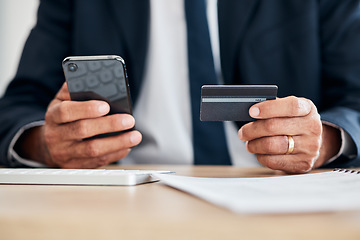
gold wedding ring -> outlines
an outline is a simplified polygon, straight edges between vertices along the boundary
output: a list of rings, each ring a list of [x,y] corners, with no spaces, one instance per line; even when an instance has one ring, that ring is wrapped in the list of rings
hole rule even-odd
[[[287,154],[291,154],[293,152],[295,143],[294,144],[294,140],[292,136],[287,136],[288,138],[288,149],[286,153]]]

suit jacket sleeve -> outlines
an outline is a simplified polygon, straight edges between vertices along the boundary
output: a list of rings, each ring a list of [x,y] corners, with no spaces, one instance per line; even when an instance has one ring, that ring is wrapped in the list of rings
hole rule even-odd
[[[8,149],[11,141],[18,130],[25,125],[32,122],[43,120],[48,105],[60,88],[64,80],[61,70],[61,65],[62,59],[68,55],[71,35],[71,1],[57,0],[43,0],[40,4],[38,12],[38,22],[32,31],[25,45],[17,73],[0,102],[0,165],[12,167],[19,166],[18,162],[11,159]]]
[[[355,143],[356,147],[356,156],[350,160],[347,156],[341,156],[326,167],[353,167],[360,166],[360,13],[358,0],[346,1],[334,1],[324,0],[320,1],[320,28],[322,51],[322,78],[327,87],[323,97],[327,101],[332,104],[327,106],[320,112],[322,120],[332,123],[342,128],[351,136]]]

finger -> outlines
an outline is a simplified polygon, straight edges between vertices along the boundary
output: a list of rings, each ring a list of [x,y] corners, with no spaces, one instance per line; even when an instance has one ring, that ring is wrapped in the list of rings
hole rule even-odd
[[[273,137],[267,137],[261,138],[246,142],[246,147],[248,151],[248,152],[256,154],[286,154],[288,150],[289,146],[288,136],[275,136]],[[294,151],[291,153],[294,154],[298,152],[299,146],[298,145],[299,141],[296,141],[296,149],[294,145]],[[295,136],[293,136],[294,142],[297,140]]]
[[[51,122],[58,124],[61,124],[75,121],[83,119],[87,119],[100,117],[106,115],[110,110],[110,105],[103,101],[90,100],[92,101],[64,101],[54,105],[47,110],[46,119]]]
[[[249,109],[249,113],[251,117],[258,119],[263,119],[283,117],[296,117],[305,116],[309,114],[312,108],[312,103],[308,100],[304,98],[298,98],[293,96],[289,96],[291,97],[279,98],[275,100],[270,100],[255,104]]]
[[[281,170],[290,173],[305,173],[310,171],[313,167],[316,160],[318,156],[309,156],[305,154],[287,155],[264,155],[258,154],[257,156],[257,160],[263,165],[271,169],[276,170]]]
[[[135,146],[139,144],[142,140],[142,136],[140,132],[134,130],[134,131],[123,133],[119,135],[115,136],[108,137],[88,140],[80,142],[74,144],[67,150],[69,154],[74,158],[95,158],[103,156],[123,149],[127,149]]]
[[[108,165],[112,163],[120,160],[124,158],[130,153],[131,149],[124,149],[119,151],[95,158],[75,159],[69,161],[65,163],[61,166],[62,168],[75,169],[90,169],[97,168],[99,167]]]
[[[238,134],[240,140],[245,141],[250,141],[259,138],[271,136],[290,135],[301,135],[308,129],[309,121],[303,121],[306,119],[300,118],[274,118],[268,119],[260,120],[246,124],[240,128]]]
[[[68,90],[67,84],[65,81],[64,83],[56,95],[55,99],[58,99],[62,101],[68,101],[72,98],[70,98],[70,94]]]
[[[289,147],[289,140],[287,136],[275,136],[273,137],[268,137],[252,140],[253,141],[246,142],[246,146],[247,150],[251,153],[258,154],[263,154],[282,155],[287,154]],[[299,153],[316,156],[320,150],[321,142],[321,138],[300,136],[292,136],[294,143],[294,148],[291,154],[299,154]]]
[[[260,138],[250,141],[246,142],[246,146],[247,150],[251,153],[260,154],[274,154],[276,155],[287,154],[289,147],[289,140],[288,136],[275,136],[273,137],[268,137]],[[316,156],[320,150],[321,144],[321,138],[304,136],[292,136],[294,143],[294,148],[291,154],[300,154],[298,153],[306,154],[310,156]]]
[[[89,138],[101,134],[116,132],[124,131],[133,128],[135,124],[135,120],[132,115],[126,114],[113,114],[115,115],[110,115],[98,118],[82,120],[63,125],[59,126],[59,131],[63,135],[62,139],[65,140],[75,140],[73,139],[79,140]]]

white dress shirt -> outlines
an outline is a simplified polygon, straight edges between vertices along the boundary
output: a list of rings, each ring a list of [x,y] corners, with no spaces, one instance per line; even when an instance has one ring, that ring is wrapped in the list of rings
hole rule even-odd
[[[139,99],[134,107],[134,116],[136,120],[136,127],[143,135],[143,141],[140,146],[133,149],[129,156],[122,160],[121,164],[193,164],[192,123],[189,84],[187,45],[187,33],[184,4],[184,0],[151,0],[150,29],[149,47],[145,75]],[[225,126],[228,145],[232,162],[236,165],[252,167],[259,165],[254,155],[247,152],[244,143],[237,138],[237,130],[233,124],[228,121]],[[217,0],[207,0],[207,10],[210,34],[216,71],[219,78],[221,78],[220,59],[217,14]]]

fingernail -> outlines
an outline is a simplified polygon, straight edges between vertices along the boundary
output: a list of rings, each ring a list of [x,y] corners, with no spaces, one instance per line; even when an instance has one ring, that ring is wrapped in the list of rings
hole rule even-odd
[[[134,123],[134,119],[131,117],[129,116],[127,116],[122,119],[122,124],[124,128],[129,128],[133,127]]]
[[[109,108],[108,104],[103,103],[99,105],[98,108],[99,113],[104,114],[106,114],[109,110]]]
[[[250,116],[253,117],[257,117],[260,113],[260,111],[258,107],[251,107],[249,111]]]
[[[132,144],[136,144],[140,143],[141,139],[142,138],[140,133],[136,131],[132,133],[130,137],[130,140]]]
[[[308,101],[304,99],[300,99],[299,103],[302,108],[304,108],[307,113],[309,113],[311,110],[311,106]]]

